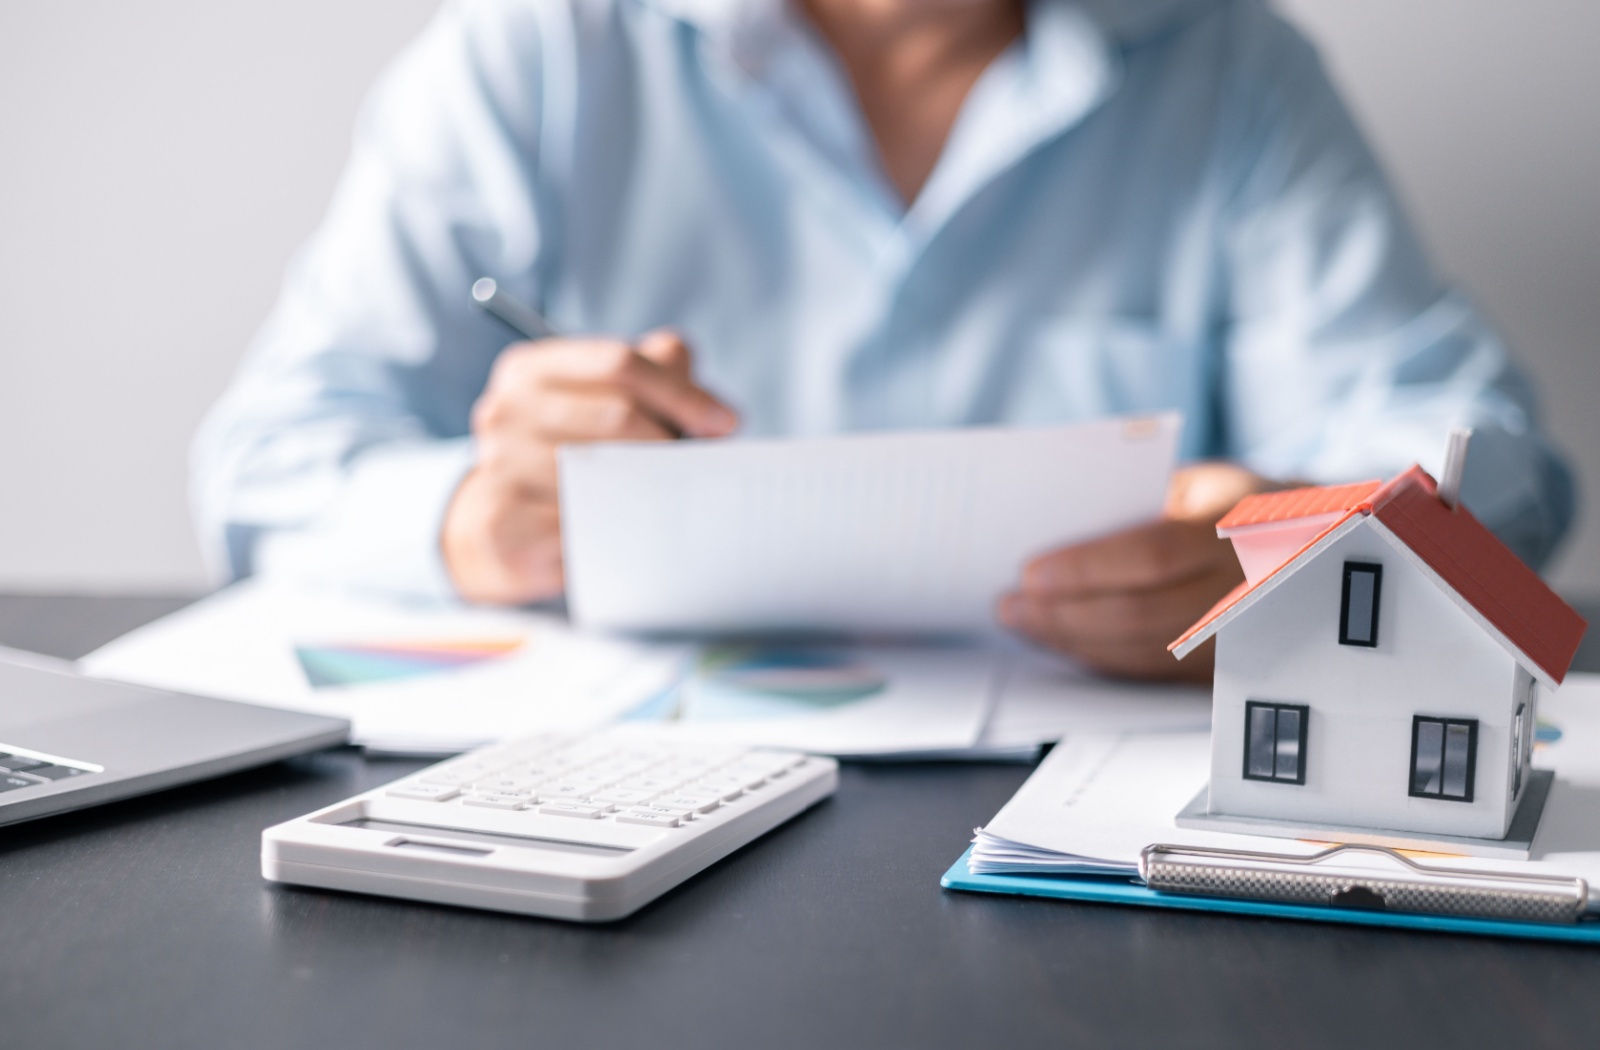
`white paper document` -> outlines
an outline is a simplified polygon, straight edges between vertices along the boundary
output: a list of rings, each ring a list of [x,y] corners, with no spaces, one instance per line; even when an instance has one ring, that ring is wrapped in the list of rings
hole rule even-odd
[[[1207,733],[1087,734],[1071,735],[1051,752],[1009,803],[977,834],[970,863],[974,873],[1049,872],[1064,874],[1134,874],[1141,849],[1156,843],[1307,855],[1326,849],[1325,843],[1177,828],[1173,818],[1203,788],[1209,776],[1210,742]],[[1529,861],[1414,854],[1418,864],[1491,872],[1515,871],[1586,878],[1591,887],[1600,887],[1600,675],[1573,674],[1556,696],[1540,700],[1540,739],[1534,764],[1557,772]]]
[[[246,581],[110,643],[79,662],[86,673],[156,687],[346,717],[353,721],[352,741],[382,750],[422,753],[452,753],[501,739],[548,730],[579,730],[609,722],[678,679],[691,650],[684,646],[641,643],[574,632],[559,615],[453,606],[408,606]]]
[[[1032,429],[974,429],[921,433],[880,433],[813,439],[572,445],[561,449],[561,494],[569,608],[576,624],[609,630],[747,632],[782,628],[916,632],[991,630],[996,599],[1015,586],[1024,561],[1037,554],[1156,518],[1162,507],[1181,420],[1167,415]]]
[[[981,738],[984,744],[995,748],[1052,743],[1074,733],[1156,733],[1204,731],[1210,729],[1211,690],[1198,686],[1135,683],[1095,677],[1061,658],[1021,649],[1008,654],[994,710]]]

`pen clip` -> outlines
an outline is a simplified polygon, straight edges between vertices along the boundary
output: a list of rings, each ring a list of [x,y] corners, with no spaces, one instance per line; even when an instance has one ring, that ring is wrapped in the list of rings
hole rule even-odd
[[[1292,904],[1551,923],[1576,923],[1588,906],[1588,885],[1584,879],[1530,873],[1481,871],[1420,865],[1391,848],[1358,844],[1340,845],[1306,856],[1154,843],[1140,852],[1139,874],[1149,888],[1161,892],[1270,901]],[[1399,865],[1400,874],[1328,869],[1333,861],[1359,854],[1378,855]]]

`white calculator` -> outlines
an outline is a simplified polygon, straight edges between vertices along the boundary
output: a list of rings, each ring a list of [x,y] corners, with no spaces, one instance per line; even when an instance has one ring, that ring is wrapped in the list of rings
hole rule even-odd
[[[273,881],[582,921],[610,921],[626,916],[676,885],[831,794],[837,786],[837,762],[799,753],[697,744],[612,729],[578,737],[539,736],[478,750],[262,832],[262,872]]]

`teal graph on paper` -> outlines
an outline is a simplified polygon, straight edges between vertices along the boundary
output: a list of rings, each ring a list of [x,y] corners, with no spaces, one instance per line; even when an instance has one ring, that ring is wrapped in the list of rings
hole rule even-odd
[[[757,645],[719,646],[704,652],[679,682],[630,713],[631,720],[672,719],[697,722],[750,721],[802,717],[840,709],[882,694],[890,685],[888,674],[848,648]]]
[[[388,641],[294,646],[295,655],[309,684],[316,689],[374,684],[443,673],[503,658],[520,650],[526,641],[522,637],[473,639]]]
[[[951,890],[1245,915],[1251,915],[1402,929],[1584,943],[1600,944],[1600,921],[1587,920],[1570,926],[1283,904],[1271,902],[1158,893],[1133,880],[1119,877],[1005,874],[973,874],[969,868],[970,849],[941,877],[941,886]]]

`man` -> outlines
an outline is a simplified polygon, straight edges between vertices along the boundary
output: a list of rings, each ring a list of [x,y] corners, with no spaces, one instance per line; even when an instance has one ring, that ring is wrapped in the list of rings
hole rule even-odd
[[[196,493],[203,536],[233,576],[255,571],[506,604],[552,597],[562,590],[554,450],[560,442],[1053,422],[1176,407],[1185,413],[1184,459],[1164,521],[1019,565],[1019,586],[996,610],[1004,624],[1108,672],[1145,677],[1210,670],[1170,661],[1163,645],[1238,580],[1238,567],[1211,525],[1240,496],[1292,478],[1319,482],[1386,476],[1416,459],[1436,468],[1450,425],[1477,428],[1463,498],[1528,559],[1546,557],[1571,517],[1571,480],[1537,431],[1530,394],[1491,331],[1432,275],[1384,180],[1307,44],[1256,0],[677,0],[470,0],[447,7],[376,88],[328,219],[292,271],[280,305],[197,443]],[[567,337],[509,346],[506,329],[468,304],[471,281],[485,275],[543,310]]]

